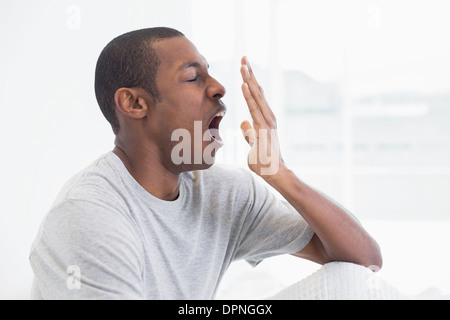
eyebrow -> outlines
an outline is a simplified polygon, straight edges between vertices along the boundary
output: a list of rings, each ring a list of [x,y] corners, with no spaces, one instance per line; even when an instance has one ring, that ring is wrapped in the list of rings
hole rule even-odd
[[[201,68],[202,66],[202,64],[196,61],[192,62],[190,62],[182,64],[179,69],[180,71],[185,69],[193,67],[194,68]],[[209,69],[209,64],[207,64],[207,69]]]

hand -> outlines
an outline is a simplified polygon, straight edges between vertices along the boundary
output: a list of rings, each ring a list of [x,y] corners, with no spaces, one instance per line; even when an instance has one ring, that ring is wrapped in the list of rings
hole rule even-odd
[[[290,203],[312,228],[316,234],[311,242],[302,250],[294,255],[316,262],[323,263],[334,261],[346,261],[366,266],[375,265],[381,267],[382,259],[378,245],[374,239],[370,236],[353,216],[343,208],[304,183],[296,177],[296,175],[285,166],[280,153],[276,119],[266,100],[262,89],[256,79],[246,57],[242,57],[241,71],[243,81],[242,90],[253,121],[253,126],[246,120],[240,125],[245,138],[251,147],[248,158],[248,163],[251,170],[262,177],[273,187]]]
[[[279,173],[280,168],[284,168],[284,163],[281,156],[277,131],[277,125],[276,118],[269,106],[265,98],[263,90],[257,82],[247,58],[243,57],[241,61],[242,66],[240,70],[244,82],[242,86],[242,91],[253,121],[253,126],[247,121],[242,122],[241,127],[244,137],[251,147],[248,157],[248,164],[250,169],[257,174],[267,180],[269,180]]]

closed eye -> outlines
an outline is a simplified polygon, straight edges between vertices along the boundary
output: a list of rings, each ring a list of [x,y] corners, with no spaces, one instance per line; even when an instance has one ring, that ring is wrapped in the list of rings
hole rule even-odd
[[[197,81],[198,77],[196,77],[194,78],[186,81],[189,82],[193,82]]]

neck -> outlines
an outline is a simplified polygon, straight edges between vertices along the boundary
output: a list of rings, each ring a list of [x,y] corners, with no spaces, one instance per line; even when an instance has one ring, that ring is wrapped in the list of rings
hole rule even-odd
[[[168,171],[163,165],[160,157],[152,151],[141,148],[125,147],[119,144],[116,139],[116,146],[113,151],[121,160],[134,179],[148,192],[161,200],[172,201],[177,199],[179,195],[180,178],[178,174],[174,174]]]

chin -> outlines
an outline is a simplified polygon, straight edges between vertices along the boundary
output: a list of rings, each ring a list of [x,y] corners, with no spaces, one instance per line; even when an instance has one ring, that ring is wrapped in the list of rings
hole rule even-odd
[[[215,163],[215,159],[212,160],[214,161],[208,161],[208,163],[205,162],[197,164],[184,164],[174,165],[171,171],[172,173],[176,174],[180,174],[184,172],[198,171],[205,170],[206,170],[212,167]]]
[[[216,154],[218,149],[222,147],[223,143],[216,141],[210,142],[204,141],[202,145],[196,146],[190,146],[189,150],[183,143],[183,142],[175,146],[172,150],[171,156],[172,166],[172,170],[169,171],[180,173],[191,171],[205,170],[211,168],[215,164],[216,158]]]
[[[215,163],[215,159],[211,162],[199,164],[196,164],[192,165],[192,169],[189,171],[193,171],[206,170],[212,167]]]

